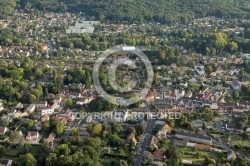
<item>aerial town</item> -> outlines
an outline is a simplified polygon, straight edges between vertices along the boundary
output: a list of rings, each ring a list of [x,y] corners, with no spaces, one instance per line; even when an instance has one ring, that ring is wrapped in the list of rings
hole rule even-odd
[[[56,165],[69,166],[112,166],[177,166],[181,165],[244,166],[250,163],[250,50],[248,46],[250,38],[250,19],[220,18],[212,15],[193,19],[186,23],[177,23],[169,25],[154,21],[144,22],[116,22],[110,19],[101,20],[93,16],[88,17],[82,13],[54,12],[42,12],[35,10],[30,13],[20,10],[15,10],[12,15],[0,18],[0,151],[0,165],[12,166],[52,166]],[[126,106],[114,104],[104,99],[105,95],[98,93],[97,88],[92,80],[94,64],[106,50],[117,45],[132,46],[144,52],[152,65],[154,73],[153,82],[144,98],[139,95],[141,90],[147,83],[147,68],[138,57],[130,52],[122,51],[110,54],[103,62],[99,75],[101,84],[106,92],[116,97],[112,99],[121,101],[132,96],[137,96],[141,101]],[[112,62],[120,59],[123,61],[116,73],[117,84],[124,86],[131,80],[137,81],[136,86],[127,92],[119,93],[109,85],[108,71],[112,68]],[[137,66],[132,69],[128,68],[130,62],[125,59],[131,59]]]

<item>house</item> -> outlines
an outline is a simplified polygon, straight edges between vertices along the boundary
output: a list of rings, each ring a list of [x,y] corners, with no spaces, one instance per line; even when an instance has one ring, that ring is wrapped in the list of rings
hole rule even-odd
[[[182,159],[182,164],[192,164],[194,162],[192,160]]]
[[[192,84],[197,82],[197,79],[193,77],[193,79],[192,77],[189,81],[190,84]]]
[[[157,136],[158,138],[165,137],[167,137],[167,133],[171,133],[172,129],[168,124],[166,124],[158,131]]]
[[[214,128],[214,124],[211,122],[205,122],[205,125],[207,129],[211,129]]]
[[[49,114],[44,114],[42,118],[42,121],[48,121],[50,119]]]
[[[26,108],[26,112],[30,113],[34,112],[34,111],[36,107],[34,104],[30,104],[28,108]]]
[[[35,101],[31,104],[35,105],[35,107],[40,108],[46,108],[48,105],[47,101]]]
[[[15,115],[17,111],[16,109],[10,109],[12,110],[8,111],[7,116],[10,118],[15,117]]]
[[[3,105],[3,101],[1,99],[0,104],[0,111],[4,109]]]
[[[42,51],[44,51],[48,50],[49,47],[48,46],[46,43],[40,43],[40,48],[41,46]]]
[[[128,110],[117,110],[113,112],[112,115],[112,120],[119,122],[125,122],[127,120],[128,116],[129,115]]]
[[[227,131],[231,132],[235,130],[235,128],[233,124],[225,124],[225,127]]]
[[[235,90],[240,90],[241,89],[241,85],[239,81],[235,80],[233,80],[231,84],[231,87]]]
[[[38,131],[28,131],[27,133],[26,140],[31,141],[35,141],[39,139],[39,135],[40,136]]]
[[[86,97],[82,97],[77,99],[76,100],[76,104],[83,105],[84,104],[88,104],[89,103],[89,99]]]
[[[219,109],[219,105],[218,107],[217,103],[213,103],[210,105],[210,109],[216,111],[214,110],[218,110]]]
[[[187,141],[187,145],[186,143],[187,147],[195,147],[196,145],[196,143],[188,142]]]
[[[165,157],[164,155],[164,151],[162,150],[156,150],[153,154],[154,160],[163,161]]]
[[[136,134],[132,133],[127,137],[126,143],[129,144],[131,142],[132,142],[136,145],[138,143],[135,137],[135,135]]]
[[[41,131],[42,129],[42,125],[39,121],[39,123],[35,124],[35,127],[37,131]]]
[[[146,96],[145,100],[148,102],[153,101],[155,98],[154,93],[150,93]]]
[[[246,132],[248,132],[249,134],[250,130],[250,126],[247,126],[246,128]]]
[[[197,134],[204,136],[207,136],[207,132],[205,130],[201,130],[200,132],[199,130]]]
[[[229,151],[227,154],[227,159],[228,161],[233,160],[237,159],[236,158],[236,155],[234,151]]]
[[[158,106],[161,105],[170,105],[171,101],[172,100],[164,99],[155,99],[154,103],[156,103],[154,104]]]
[[[53,103],[56,103],[57,105],[61,105],[59,104],[63,101],[62,100],[61,96],[55,96],[53,100]]]
[[[81,97],[81,93],[75,92],[69,92],[67,96],[72,99],[76,99]]]
[[[56,118],[60,119],[65,122],[65,123],[74,119],[74,115],[72,113],[70,109],[66,110],[64,113],[56,114]]]
[[[250,54],[243,54],[242,58],[243,56],[243,59],[248,60],[250,60]]]
[[[0,126],[0,135],[1,135],[5,134],[8,130],[8,128],[6,127]]]
[[[46,114],[52,115],[53,113],[54,115],[54,108],[44,108],[42,109],[41,110],[41,114],[42,116]]]
[[[152,145],[157,148],[158,148],[157,144],[158,142],[158,138],[153,135],[152,136],[150,140],[150,145]]]
[[[175,131],[175,137],[179,139],[186,139],[193,142],[206,144],[211,145],[212,143],[212,138],[209,137],[196,134],[184,133],[185,132]]]
[[[104,147],[103,149],[104,153],[110,153],[111,152],[111,148],[109,147]]]
[[[195,146],[197,149],[209,151],[212,149],[212,146],[201,144],[196,144],[196,146]]]
[[[204,66],[202,65],[198,65],[200,66],[196,66],[194,67],[195,71],[201,76],[206,74],[205,73]]]
[[[48,148],[51,148],[49,149],[53,148],[54,142],[55,136],[56,138],[55,134],[51,133],[50,132],[49,136],[45,141],[46,144]]]
[[[202,128],[202,126],[204,122],[201,120],[196,120],[192,121],[192,122],[194,126],[194,127],[198,128]]]
[[[7,166],[11,166],[12,164],[12,160],[8,159],[0,159],[0,165]]]
[[[15,109],[22,109],[23,107],[23,105],[20,101],[15,107]]]

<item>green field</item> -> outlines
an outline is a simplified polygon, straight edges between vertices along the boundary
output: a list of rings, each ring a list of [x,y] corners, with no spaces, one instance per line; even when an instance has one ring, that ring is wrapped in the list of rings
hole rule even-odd
[[[199,153],[202,154],[200,155],[204,157],[207,156],[211,157],[216,158],[220,157],[220,153],[209,151],[204,151],[198,150],[194,151],[193,148],[183,147],[178,147],[178,149],[189,154],[191,154],[195,156],[198,152]],[[195,160],[195,157],[194,158]]]
[[[231,136],[230,139],[231,137],[232,145],[237,145],[250,146],[250,140],[249,139],[247,140],[241,140],[239,136]]]
[[[210,132],[209,135],[210,135],[214,138],[216,139],[221,138],[225,137],[224,136],[224,134],[222,133],[214,132]]]
[[[10,148],[8,149],[7,147],[6,152],[6,156],[15,157],[19,156],[19,153],[23,152],[22,151],[22,147],[17,147],[19,148]],[[39,156],[41,154],[40,150],[41,146],[31,146],[30,151],[34,156]]]

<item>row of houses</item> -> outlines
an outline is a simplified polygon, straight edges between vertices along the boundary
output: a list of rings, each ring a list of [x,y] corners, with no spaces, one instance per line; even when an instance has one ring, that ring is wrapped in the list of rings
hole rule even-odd
[[[27,133],[25,137],[26,142],[29,143],[38,144],[42,137],[38,131],[27,131]],[[53,142],[55,138],[56,137],[54,133],[51,133],[47,139],[45,139],[45,143],[47,143],[48,147],[51,148],[53,147]],[[7,127],[0,126],[0,135],[4,135],[5,134],[9,131],[11,130]],[[24,137],[24,134],[20,131],[19,130],[19,135],[23,137]]]

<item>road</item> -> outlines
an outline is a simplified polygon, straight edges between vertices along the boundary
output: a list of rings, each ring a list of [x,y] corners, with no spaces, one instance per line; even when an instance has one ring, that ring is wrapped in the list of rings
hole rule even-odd
[[[66,139],[69,135],[69,133],[71,129],[72,128],[76,125],[77,121],[76,119],[75,119],[71,121],[68,128],[65,132],[65,137]]]
[[[148,119],[148,120],[145,132],[144,138],[139,145],[138,155],[136,159],[134,164],[135,166],[139,166],[142,163],[143,159],[144,153],[146,150],[148,144],[150,140],[152,135],[151,132],[152,134],[152,130],[154,126],[154,124],[156,119]],[[150,108],[151,113],[152,112],[154,112],[156,111],[152,109],[154,108]],[[146,103],[145,105],[147,106]]]
[[[49,55],[52,56],[54,55],[54,49],[53,45],[50,40],[46,39],[46,41],[48,45],[49,51]]]

